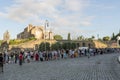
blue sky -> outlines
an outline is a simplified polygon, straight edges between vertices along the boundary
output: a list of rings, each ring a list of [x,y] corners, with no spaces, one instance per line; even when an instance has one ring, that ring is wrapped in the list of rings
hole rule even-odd
[[[28,24],[32,24],[37,26],[44,25],[46,19],[47,21],[48,19],[50,25],[48,29],[51,29],[54,33],[55,34],[61,34],[65,39],[70,31],[72,39],[76,38],[78,36],[82,35],[86,37],[91,37],[93,34],[96,38],[99,33],[99,37],[107,36],[111,36],[114,31],[115,34],[119,32],[120,28],[120,5],[120,0],[0,0],[0,39],[3,39],[3,33],[7,30],[9,31],[12,39],[16,38],[16,35],[24,30],[24,29]]]

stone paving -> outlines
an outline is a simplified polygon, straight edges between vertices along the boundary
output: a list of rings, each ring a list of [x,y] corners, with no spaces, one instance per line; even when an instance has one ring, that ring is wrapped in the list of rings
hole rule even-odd
[[[87,57],[83,57],[71,59],[64,59],[51,61],[39,62],[24,63],[22,66],[20,66],[17,64],[6,64],[4,67],[4,73],[0,73],[0,80],[120,80],[120,65],[117,61],[118,54],[112,53],[114,54],[108,54],[93,56],[88,59]]]

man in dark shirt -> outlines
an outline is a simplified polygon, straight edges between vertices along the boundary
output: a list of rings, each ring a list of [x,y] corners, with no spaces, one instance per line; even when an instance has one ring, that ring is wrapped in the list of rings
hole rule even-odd
[[[2,69],[2,73],[3,71],[3,57],[1,52],[0,55],[0,66]]]

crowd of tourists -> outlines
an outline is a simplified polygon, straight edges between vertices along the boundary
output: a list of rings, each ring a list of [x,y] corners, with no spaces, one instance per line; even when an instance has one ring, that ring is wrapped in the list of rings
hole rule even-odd
[[[9,52],[5,51],[4,53],[0,53],[0,65],[3,66],[2,63],[3,62],[5,64],[14,64],[19,63],[19,65],[22,65],[22,63],[29,63],[35,61],[44,61],[57,60],[70,58],[74,58],[78,57],[87,56],[89,59],[91,55],[92,56],[95,56],[100,54],[103,55],[101,54],[114,53],[120,53],[120,48],[98,48],[100,49],[96,48],[91,48],[89,49],[73,49],[75,50],[71,49],[65,49],[67,50],[63,49],[59,50],[43,51],[23,51],[17,52],[19,51]],[[3,72],[3,69],[2,70]]]

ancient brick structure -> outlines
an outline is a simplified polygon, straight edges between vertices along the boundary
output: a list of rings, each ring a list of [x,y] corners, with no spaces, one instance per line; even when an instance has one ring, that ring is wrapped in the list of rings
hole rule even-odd
[[[24,39],[32,37],[35,37],[36,39],[53,39],[53,33],[50,31],[45,31],[43,26],[34,26],[31,24],[29,24],[28,27],[25,28],[23,32],[22,32],[17,35],[17,39]],[[46,34],[46,38],[45,37]]]

